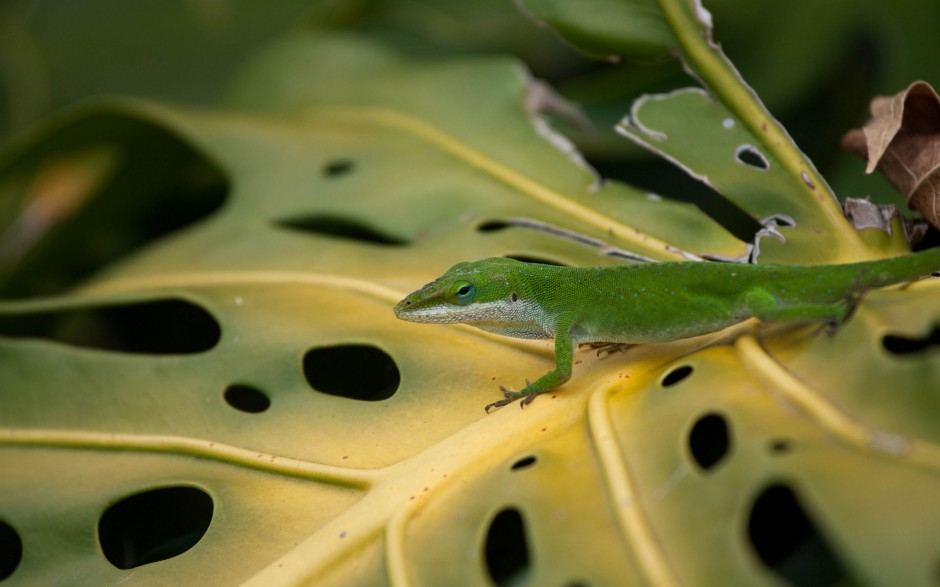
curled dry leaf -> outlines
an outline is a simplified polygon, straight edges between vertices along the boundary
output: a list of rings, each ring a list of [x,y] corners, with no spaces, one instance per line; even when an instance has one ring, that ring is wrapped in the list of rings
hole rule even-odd
[[[940,97],[930,85],[919,80],[893,97],[875,97],[870,106],[872,117],[863,128],[850,130],[842,139],[843,147],[868,159],[866,173],[870,173],[877,167],[895,187],[904,195],[909,206],[918,211],[934,226],[940,228],[940,178],[937,173],[940,166]]]
[[[865,199],[851,198],[846,198],[843,204],[843,211],[856,229],[875,228],[882,230],[889,235],[893,234],[895,225],[900,226],[907,243],[918,243],[925,235],[929,225],[924,219],[916,218],[905,218],[894,204],[878,204]]]

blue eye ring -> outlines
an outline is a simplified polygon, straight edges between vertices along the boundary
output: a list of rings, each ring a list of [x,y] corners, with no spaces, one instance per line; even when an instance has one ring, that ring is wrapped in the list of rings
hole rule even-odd
[[[468,282],[459,282],[453,285],[453,297],[457,304],[464,305],[471,303],[475,297],[476,289],[474,285]]]

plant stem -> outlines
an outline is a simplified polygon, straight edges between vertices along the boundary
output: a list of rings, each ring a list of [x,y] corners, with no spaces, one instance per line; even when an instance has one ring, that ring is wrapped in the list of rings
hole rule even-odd
[[[691,12],[690,7],[700,4],[698,0],[657,0],[680,45],[687,68],[698,77],[708,90],[725,104],[742,122],[794,179],[797,184],[817,203],[820,210],[834,227],[846,235],[852,235],[858,248],[866,248],[857,233],[845,217],[835,195],[809,159],[803,154],[783,127],[767,110],[755,93],[746,85],[737,71],[710,38],[711,31],[701,26],[696,16]]]

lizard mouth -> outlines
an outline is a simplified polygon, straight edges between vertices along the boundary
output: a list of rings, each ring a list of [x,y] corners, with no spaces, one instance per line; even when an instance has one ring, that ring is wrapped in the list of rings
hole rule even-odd
[[[400,319],[408,319],[411,308],[412,302],[406,298],[402,300],[396,304],[393,310],[395,315]]]
[[[443,306],[438,305],[418,307],[412,301],[405,299],[400,302],[395,306],[394,311],[395,315],[400,319],[413,322],[432,322],[436,323],[451,322],[455,321],[449,309]]]
[[[430,320],[426,318],[429,314],[429,310],[431,310],[430,315],[434,313],[432,309],[427,306],[423,307],[409,296],[403,299],[394,307],[393,311],[397,318],[414,322],[425,322]]]

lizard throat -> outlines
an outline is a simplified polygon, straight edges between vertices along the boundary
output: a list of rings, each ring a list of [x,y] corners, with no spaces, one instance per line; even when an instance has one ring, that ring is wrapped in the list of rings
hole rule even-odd
[[[548,322],[546,314],[540,304],[527,300],[512,302],[507,299],[487,302],[479,302],[464,306],[456,306],[448,304],[437,304],[420,308],[403,309],[397,313],[399,318],[413,322],[434,323],[464,323],[487,331],[519,338],[551,338],[554,330]]]

